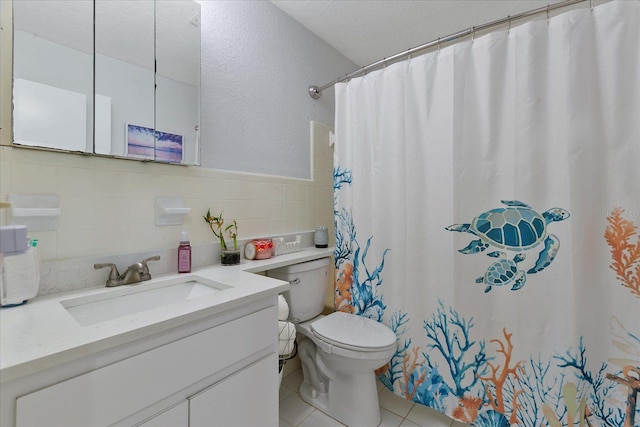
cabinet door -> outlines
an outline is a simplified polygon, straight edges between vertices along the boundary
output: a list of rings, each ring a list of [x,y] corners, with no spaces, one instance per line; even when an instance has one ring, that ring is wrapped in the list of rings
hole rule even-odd
[[[155,2],[134,0],[95,0],[95,68],[94,75],[95,93],[110,99],[110,109],[105,112],[96,110],[98,122],[103,126],[110,127],[111,140],[99,143],[96,151],[100,154],[107,154],[155,160],[154,143],[155,113],[154,109],[155,89]]]
[[[14,144],[93,153],[93,70],[94,30],[93,26],[94,6],[91,1],[37,1],[13,0],[13,140]],[[9,15],[12,4],[8,1]],[[2,56],[3,65],[7,56]],[[6,86],[10,91],[12,86]]]
[[[188,403],[185,399],[185,401],[143,423],[138,425],[138,427],[188,427]]]
[[[278,362],[276,354],[272,354],[234,374],[191,398],[189,403],[190,419],[190,427],[266,427],[278,425]]]

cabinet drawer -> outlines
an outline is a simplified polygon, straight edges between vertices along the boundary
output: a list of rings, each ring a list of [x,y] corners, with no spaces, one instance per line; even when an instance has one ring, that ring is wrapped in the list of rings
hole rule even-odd
[[[277,363],[278,365],[277,355],[273,354],[236,373],[210,388],[189,399],[190,427],[210,427],[214,426],[235,427],[274,427],[278,425],[278,395],[273,391],[278,389]]]
[[[277,309],[273,306],[217,326],[121,361],[18,398],[16,411],[17,427],[63,427],[97,427],[112,424],[201,380],[264,348],[277,345]]]

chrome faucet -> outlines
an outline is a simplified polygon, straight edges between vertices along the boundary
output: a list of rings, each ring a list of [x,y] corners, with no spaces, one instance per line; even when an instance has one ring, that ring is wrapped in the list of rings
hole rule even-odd
[[[131,264],[121,276],[116,265],[112,263],[102,263],[94,264],[94,269],[99,269],[108,267],[111,269],[106,283],[106,287],[112,287],[136,283],[143,281],[150,280],[151,276],[147,265],[149,261],[155,261],[160,260],[160,256],[156,255],[145,259],[141,262],[138,262]]]

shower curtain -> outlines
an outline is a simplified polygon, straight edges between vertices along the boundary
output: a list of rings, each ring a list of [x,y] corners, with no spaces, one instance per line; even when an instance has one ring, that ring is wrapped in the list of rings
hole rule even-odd
[[[395,394],[431,407],[459,421],[480,426],[640,426],[640,404],[636,404],[640,375],[640,1],[619,1],[569,12],[462,42],[391,66],[336,86],[336,141],[334,158],[335,268],[335,309],[383,321],[397,335],[397,351],[388,364],[377,371],[378,378]]]

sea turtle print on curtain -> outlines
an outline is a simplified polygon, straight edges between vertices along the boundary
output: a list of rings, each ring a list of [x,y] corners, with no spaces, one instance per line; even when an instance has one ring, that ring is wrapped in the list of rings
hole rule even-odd
[[[536,248],[540,243],[544,242],[544,247],[539,253],[536,263],[525,273],[534,274],[548,267],[557,255],[560,245],[559,239],[554,234],[549,234],[547,228],[550,223],[564,220],[570,216],[569,212],[561,208],[552,208],[540,214],[528,205],[519,201],[501,200],[508,207],[492,209],[477,216],[469,223],[451,225],[445,228],[450,231],[467,232],[479,237],[464,248],[458,251],[464,254],[469,254],[481,252],[491,246],[512,251],[522,252]],[[506,255],[502,252],[494,251],[487,256],[502,258],[489,266],[484,276],[475,281],[486,285],[485,292],[490,291],[493,286],[505,286],[513,283],[511,290],[517,290],[522,288],[526,282],[526,276],[523,270],[518,270],[517,264],[525,259],[524,254],[519,254],[511,260],[506,259]]]

